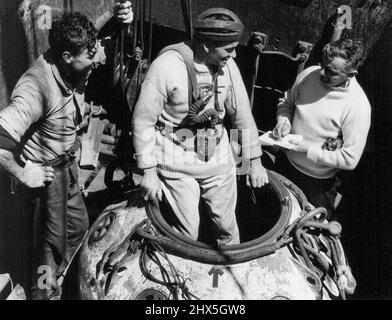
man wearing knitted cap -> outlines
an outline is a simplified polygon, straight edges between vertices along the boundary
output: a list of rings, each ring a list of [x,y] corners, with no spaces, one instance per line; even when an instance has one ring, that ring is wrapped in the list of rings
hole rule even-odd
[[[256,125],[252,116],[248,96],[238,68],[233,59],[236,55],[236,49],[243,34],[243,24],[233,12],[225,9],[212,8],[199,15],[195,25],[195,39],[191,42],[178,44],[164,48],[151,66],[142,87],[140,97],[136,105],[132,121],[135,156],[139,168],[143,171],[141,189],[145,200],[162,199],[162,192],[168,201],[175,215],[170,222],[175,229],[194,240],[198,239],[200,218],[199,213],[199,200],[203,200],[216,231],[216,240],[218,244],[239,244],[239,234],[235,214],[237,194],[236,181],[236,170],[227,132],[221,124],[226,113],[230,117],[234,128],[238,130],[242,147],[242,160],[251,164],[246,172],[247,184],[258,189],[268,182],[267,174],[260,160],[261,152]]]

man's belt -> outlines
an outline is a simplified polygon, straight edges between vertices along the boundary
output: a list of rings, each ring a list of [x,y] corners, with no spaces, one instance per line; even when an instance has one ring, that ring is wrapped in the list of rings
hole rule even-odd
[[[61,155],[54,159],[43,163],[43,166],[50,166],[54,168],[62,166],[66,164],[68,164],[75,160],[77,151],[79,150],[81,143],[80,138],[76,137],[75,141],[71,147],[65,154]]]
[[[161,126],[156,126],[156,129],[160,131],[161,134],[170,140],[170,141],[179,146],[185,151],[189,151],[197,153],[198,158],[204,162],[208,162],[215,153],[217,147],[222,139],[225,129],[223,127],[220,134],[217,129],[209,128],[205,128],[183,127],[169,128],[172,130],[167,131],[165,127]],[[192,137],[182,137],[182,140],[176,139],[170,136],[170,133],[176,134],[179,130],[187,129],[192,131],[193,135]],[[185,142],[190,139],[194,139],[193,146],[191,147],[185,144]]]
[[[70,155],[66,154],[59,156],[53,160],[49,161],[44,163],[43,166],[49,166],[55,168],[55,167],[59,167],[72,162],[75,158]]]

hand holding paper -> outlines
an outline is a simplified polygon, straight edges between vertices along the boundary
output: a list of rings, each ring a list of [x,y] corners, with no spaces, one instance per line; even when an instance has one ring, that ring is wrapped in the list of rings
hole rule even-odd
[[[282,139],[278,139],[273,135],[272,131],[269,131],[259,137],[262,146],[274,146],[288,150],[291,150],[295,148],[298,144],[298,143],[302,142],[302,136],[300,135],[288,134],[281,138]]]

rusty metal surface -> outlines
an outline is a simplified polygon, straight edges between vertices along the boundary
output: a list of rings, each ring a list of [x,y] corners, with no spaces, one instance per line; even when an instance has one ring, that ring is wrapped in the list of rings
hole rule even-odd
[[[269,300],[279,296],[283,296],[291,300],[297,299],[316,300],[316,295],[294,263],[288,257],[289,251],[285,248],[275,254],[245,263],[215,267],[218,273],[211,272],[215,266],[208,264],[202,264],[170,255],[170,260],[184,277],[190,279],[187,283],[190,293],[201,299],[216,300]],[[170,292],[166,287],[147,280],[141,272],[139,266],[140,252],[127,261],[126,269],[111,279],[112,284],[106,297],[107,300],[122,299],[127,300],[134,299],[144,290],[153,288],[164,293],[166,297],[170,297]],[[160,271],[155,264],[150,261],[148,267],[154,276],[159,277]]]
[[[304,9],[273,0],[248,0],[239,2],[235,0],[193,0],[192,4],[193,20],[204,10],[213,6],[218,6],[230,9],[237,13],[243,21],[246,27],[246,34],[244,41],[248,39],[252,31],[257,30],[267,34],[269,38],[269,48],[273,47],[288,54],[292,51],[298,40],[316,43],[322,35],[326,23],[333,15],[339,6],[345,4],[351,6],[353,15],[353,28],[349,33],[363,41],[365,45],[365,57],[369,52],[392,17],[392,1],[382,1],[380,6],[374,7],[366,5],[360,8],[355,0],[348,1],[340,0],[313,0],[309,6]],[[34,60],[48,48],[48,29],[39,27],[38,22],[44,18],[41,10],[43,5],[51,7],[53,19],[64,11],[79,11],[85,14],[94,22],[101,25],[111,16],[113,0],[20,0],[16,1],[8,0],[3,0],[0,5],[0,34],[1,38],[0,59],[0,108],[6,104],[10,93],[19,77]],[[177,30],[185,31],[186,11],[181,0],[153,0],[153,24]],[[162,39],[155,39],[154,46],[160,46],[167,45]],[[149,8],[147,3],[146,8],[148,13]]]
[[[366,42],[366,51],[373,46],[379,35],[390,20],[392,15],[392,3],[384,0],[381,5],[376,7],[365,6],[360,9],[354,0],[349,1],[339,0],[315,0],[305,9],[272,0],[248,0],[239,2],[235,0],[199,0],[192,2],[193,21],[197,15],[209,7],[225,7],[237,13],[244,23],[246,30],[244,41],[247,41],[252,31],[257,30],[265,33],[269,36],[271,45],[276,45],[279,50],[290,54],[298,40],[314,43],[321,37],[325,23],[332,16],[340,5],[348,5],[352,8],[353,24],[352,35]],[[36,39],[35,48],[29,51],[41,54],[47,47],[47,30],[38,29],[36,21],[40,16],[37,11],[40,5],[47,5],[51,7],[55,15],[67,8],[68,0],[24,0],[21,9],[21,16],[27,27],[26,32],[33,32]],[[187,30],[185,23],[186,19],[186,12],[181,0],[153,0],[153,20],[154,24],[182,31]],[[112,1],[108,0],[93,1],[72,0],[72,10],[82,12],[95,22],[106,19],[111,12]],[[148,13],[149,7],[148,2],[146,8]]]
[[[201,299],[217,299],[242,300],[246,299],[265,300],[281,297],[288,299],[308,299],[312,300],[320,298],[321,284],[315,275],[305,267],[299,267],[286,246],[273,254],[242,263],[218,266],[185,259],[176,255],[168,254],[170,261],[186,281],[185,282],[191,294]],[[121,265],[116,268],[110,278],[106,279],[97,271],[105,253],[112,245],[121,243],[134,227],[147,217],[144,207],[128,206],[126,202],[106,208],[101,216],[102,217],[111,212],[115,212],[117,218],[103,238],[96,242],[85,242],[80,257],[80,292],[83,299],[91,299],[124,300],[135,299],[144,292],[152,292],[156,291],[168,298],[173,298],[167,287],[149,280],[141,270],[139,265],[140,251],[122,260]],[[162,274],[156,263],[148,259],[147,268],[155,278],[162,279]],[[292,207],[291,223],[297,218],[301,210],[295,197],[291,194]],[[168,260],[161,259],[162,265],[169,270]]]
[[[391,19],[392,13],[392,2],[383,0],[382,5],[373,9],[368,6],[358,8],[357,1],[331,0],[314,0],[308,7],[304,9],[271,0],[249,0],[245,1],[227,0],[199,0],[193,2],[193,20],[201,12],[210,7],[225,7],[237,13],[244,23],[247,35],[245,39],[246,41],[252,31],[257,30],[267,34],[270,38],[270,43],[274,43],[278,38],[278,49],[289,54],[298,40],[314,43],[321,37],[324,26],[327,21],[335,12],[340,5],[351,5],[353,16],[353,36],[365,41],[367,50],[372,47],[382,31]],[[154,14],[153,19],[154,23],[181,30],[186,30],[180,0],[166,0],[154,2]]]
[[[27,47],[24,38],[24,32],[17,15],[17,8],[20,0],[1,0],[0,3],[0,109],[7,105],[9,96],[16,82],[21,74],[25,71],[27,66],[26,51]]]
[[[147,217],[144,207],[140,208],[134,207],[128,207],[126,200],[125,202],[109,206],[102,212],[101,217],[111,212],[116,212],[116,221],[102,240],[94,243],[93,246],[89,246],[88,237],[82,248],[79,260],[80,268],[79,281],[80,279],[80,290],[82,295],[82,299],[97,299],[100,297],[99,292],[99,279],[96,278],[97,272],[97,264],[102,258],[104,252],[112,245],[121,243],[132,229],[132,227],[139,223]]]

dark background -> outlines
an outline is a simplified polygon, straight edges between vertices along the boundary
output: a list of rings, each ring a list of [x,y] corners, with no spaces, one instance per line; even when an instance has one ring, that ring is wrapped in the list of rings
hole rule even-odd
[[[339,218],[343,225],[343,244],[358,284],[354,299],[392,299],[392,276],[389,271],[392,266],[392,209],[392,167],[390,163],[392,158],[392,114],[390,110],[392,103],[392,60],[392,25],[389,25],[381,35],[360,70],[358,79],[367,94],[372,106],[372,123],[365,152],[355,171],[342,173],[343,186],[342,190],[344,197],[338,212]],[[11,272],[14,279],[18,282],[23,280],[23,272],[27,262],[29,240],[25,237],[28,233],[27,219],[22,212],[11,207],[8,180],[5,176],[0,175],[0,273]],[[17,17],[15,1],[1,0],[0,41],[0,94],[4,96],[10,93],[18,78],[28,67],[27,43],[23,35],[23,29]],[[184,39],[187,34],[162,27],[154,26],[155,52],[166,44]],[[248,85],[251,67],[246,51],[243,47],[237,59]],[[274,66],[277,73],[284,73],[280,66]],[[263,106],[263,108],[271,108],[271,115],[274,111],[274,106]]]

